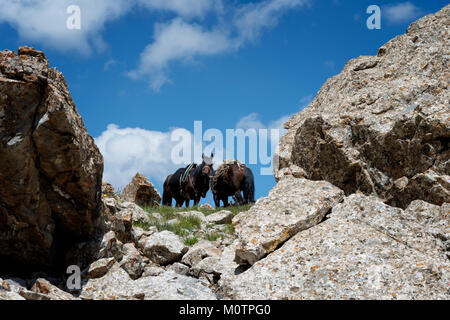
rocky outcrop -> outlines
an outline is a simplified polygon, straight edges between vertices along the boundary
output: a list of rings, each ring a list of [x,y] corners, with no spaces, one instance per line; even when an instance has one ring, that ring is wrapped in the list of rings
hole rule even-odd
[[[148,179],[143,174],[137,173],[130,183],[125,187],[123,191],[123,195],[124,199],[128,201],[133,202],[141,206],[145,206],[152,207],[159,206],[161,202],[161,197],[158,191]]]
[[[152,261],[161,265],[163,265],[180,260],[182,256],[186,253],[188,249],[183,243],[179,237],[173,233],[169,231],[162,231],[151,236],[146,239],[143,247],[143,251],[145,255]]]
[[[450,97],[448,86],[450,75],[448,57],[450,46],[450,6],[446,6],[438,13],[424,17],[411,25],[405,34],[397,37],[379,49],[377,56],[365,56],[349,61],[341,73],[327,81],[310,105],[286,123],[287,133],[281,140],[275,159],[275,176],[279,179],[285,175],[292,175],[313,180],[326,180],[345,191],[346,196],[359,191],[367,195],[376,195],[390,205],[405,208],[414,200],[422,200],[438,205],[450,200],[450,122],[449,113]]]
[[[277,184],[267,197],[261,199],[248,211],[237,215],[233,220],[234,229],[239,238],[239,243],[236,253],[238,263],[244,264],[248,263],[252,264],[274,250],[297,233],[307,229],[321,222],[327,213],[344,198],[344,192],[330,183],[321,181],[313,181],[291,177],[286,177]]]
[[[448,299],[450,295],[450,264],[445,252],[448,248],[440,237],[413,217],[422,212],[411,208],[408,212],[387,205],[377,198],[355,193],[333,208],[330,218],[320,224],[299,233],[274,252],[256,263],[247,271],[235,277],[224,279],[220,282],[222,293],[225,297],[234,299]],[[434,207],[435,213],[434,217],[436,225],[448,224],[448,217],[443,216],[443,208]]]
[[[199,280],[174,273],[173,271],[161,271],[157,276],[146,276],[133,281],[129,276],[128,273],[117,265],[115,265],[108,274],[101,278],[89,281],[83,288],[80,296],[84,299],[96,299],[119,300],[123,299],[140,300],[215,300],[216,296],[210,289],[202,284]]]
[[[26,47],[20,47],[18,53],[7,50],[0,52],[0,180],[2,184],[0,191],[0,269],[29,270],[40,268],[49,268],[55,266],[59,258],[63,257],[63,252],[74,243],[87,238],[93,234],[102,207],[101,198],[101,179],[103,171],[103,158],[87,131],[71,97],[65,79],[59,71],[49,68],[49,63],[42,52]]]
[[[218,283],[218,297],[229,299],[450,299],[449,233],[450,171],[450,108],[448,55],[450,40],[449,5],[436,14],[428,16],[412,24],[405,35],[395,38],[380,49],[377,57],[362,57],[350,61],[340,74],[328,80],[311,104],[287,123],[288,132],[281,140],[275,159],[275,174],[278,184],[266,198],[261,199],[247,212],[238,215],[232,220],[238,237],[235,246],[235,262],[250,264],[245,271],[223,274]],[[329,184],[328,191],[315,184]]]

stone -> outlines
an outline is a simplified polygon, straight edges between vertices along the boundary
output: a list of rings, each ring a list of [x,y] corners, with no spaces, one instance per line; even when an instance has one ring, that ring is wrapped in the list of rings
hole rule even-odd
[[[101,278],[88,281],[83,287],[81,294],[84,299],[109,300],[206,300],[215,300],[216,296],[209,288],[205,286],[197,279],[177,274],[172,271],[166,271],[156,276],[152,276],[142,277],[136,280],[132,280],[124,270],[118,266],[112,268],[108,274]]]
[[[123,246],[123,250],[124,254],[122,261],[120,263],[120,267],[124,269],[129,275],[133,280],[137,279],[143,275],[144,269],[146,265],[144,261],[144,258],[135,247],[133,243],[128,243]]]
[[[198,211],[189,211],[187,212],[181,211],[175,213],[178,218],[184,218],[191,217],[196,218],[202,222],[203,223],[207,223],[207,219],[203,213]]]
[[[217,212],[207,216],[206,218],[207,222],[207,223],[222,224],[227,224],[231,223],[234,216],[233,213],[227,210],[224,210]]]
[[[122,260],[123,254],[123,250],[122,252],[123,244],[120,240],[118,240],[114,231],[110,231],[104,235],[103,236],[101,241],[99,250],[97,254],[97,258],[99,259],[104,258],[114,258],[118,261]]]
[[[142,275],[142,277],[150,277],[157,276],[165,272],[166,271],[162,268],[158,266],[152,265],[147,265],[144,269],[144,271]]]
[[[274,169],[275,176],[279,179],[286,174],[302,171],[304,177],[313,180],[325,180],[342,189],[348,195],[359,191],[367,195],[376,195],[387,203],[405,209],[413,200],[421,200],[440,206],[450,198],[450,139],[449,94],[448,81],[450,74],[448,63],[450,25],[448,21],[450,6],[448,5],[437,13],[429,15],[411,24],[406,33],[391,40],[380,49],[377,57],[365,56],[350,60],[340,74],[328,79],[309,106],[291,118],[285,125],[287,132],[281,139],[275,156]]]
[[[72,295],[64,291],[52,284],[47,280],[46,279],[38,278],[30,290],[32,292],[40,294],[47,296],[50,300],[75,300],[76,298]]]
[[[115,258],[111,257],[113,258],[103,258],[96,261],[92,263],[86,271],[85,273],[87,278],[91,279],[95,278],[99,278],[105,275],[111,268],[116,262]]]
[[[180,263],[176,262],[168,267],[167,270],[169,270],[181,275],[187,276],[189,273],[190,269],[187,265]]]
[[[133,202],[141,206],[156,207],[160,205],[161,201],[161,197],[158,191],[148,179],[143,174],[137,173],[130,183],[125,187],[123,191],[123,195],[124,199],[128,201]]]
[[[183,257],[181,261],[184,264],[192,267],[196,265],[201,262],[204,258],[211,257],[220,258],[222,251],[209,241],[205,240],[201,240],[192,246],[188,251]]]
[[[166,265],[172,262],[179,261],[182,257],[187,251],[187,248],[179,237],[173,233],[167,230],[154,234],[147,238],[146,238],[143,250],[144,255],[150,259],[151,261],[160,265]]]
[[[114,188],[110,183],[102,181],[102,195],[107,197],[112,198],[116,195],[115,189]]]
[[[49,68],[49,63],[42,52],[26,47],[20,47],[18,53],[8,50],[0,51],[0,178],[2,185],[0,192],[0,249],[1,269],[30,272],[34,269],[50,269],[58,258],[63,257],[70,246],[78,242],[86,240],[93,235],[102,209],[101,194],[101,179],[103,171],[103,158],[92,138],[88,133],[72,99],[64,77],[58,70]]]
[[[233,220],[234,231],[240,241],[236,251],[237,262],[241,264],[253,264],[299,232],[308,229],[321,222],[334,205],[343,200],[344,192],[330,183],[322,181],[312,181],[289,176],[284,178],[272,189],[267,197],[259,199],[248,211],[238,214]]]
[[[389,299],[450,299],[450,263],[436,239],[419,223],[401,209],[388,206],[376,197],[368,197],[361,194],[353,194],[334,207],[329,219],[296,235],[274,252],[256,263],[249,269],[228,281],[221,282],[221,294],[228,299],[376,299],[380,300]]]

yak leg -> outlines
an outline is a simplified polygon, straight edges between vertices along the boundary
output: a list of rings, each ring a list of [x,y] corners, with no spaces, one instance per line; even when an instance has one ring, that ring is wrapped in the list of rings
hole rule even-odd
[[[185,207],[188,208],[189,208],[190,204],[190,199],[185,199]]]
[[[185,199],[176,198],[176,207],[178,208],[182,207],[184,200]]]
[[[229,206],[228,197],[229,196],[223,196],[222,200],[224,205],[224,207],[228,207]]]
[[[243,198],[242,197],[241,191],[239,189],[237,192],[236,190],[235,197],[238,205],[242,205],[244,202]]]

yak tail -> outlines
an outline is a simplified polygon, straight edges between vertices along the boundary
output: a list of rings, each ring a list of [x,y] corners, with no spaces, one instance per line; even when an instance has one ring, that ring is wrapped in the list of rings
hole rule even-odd
[[[169,182],[169,181],[172,176],[173,175],[169,175],[166,179],[163,185],[163,192],[162,205],[165,206],[172,206],[172,196],[170,191]]]
[[[246,168],[245,173],[244,193],[244,201],[247,203],[255,203],[255,191],[254,178],[253,174],[249,168]]]
[[[171,206],[172,199],[171,195],[167,194],[170,192],[164,191],[163,190],[163,194],[162,205],[165,206]]]

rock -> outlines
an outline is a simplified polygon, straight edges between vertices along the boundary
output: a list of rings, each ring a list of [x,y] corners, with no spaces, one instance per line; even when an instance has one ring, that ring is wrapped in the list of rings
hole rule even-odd
[[[210,204],[206,203],[199,206],[200,209],[208,209],[212,210],[213,208]]]
[[[227,224],[231,223],[234,216],[232,212],[226,210],[222,210],[222,211],[217,212],[207,216],[206,219],[208,223],[221,224]]]
[[[26,290],[25,287],[15,281],[11,279],[6,279],[4,280],[0,278],[0,300],[25,300],[25,298],[18,293],[22,290]]]
[[[91,279],[98,278],[99,278],[105,275],[111,268],[116,262],[115,258],[111,257],[113,258],[103,258],[98,260],[91,264],[85,273],[87,278]]]
[[[390,207],[377,198],[355,194],[346,198],[344,202],[334,207],[329,218],[320,224],[299,233],[274,252],[228,282],[221,282],[221,291],[224,297],[231,299],[442,299],[448,300],[450,296],[449,286],[450,280],[450,264],[439,243],[424,227],[401,209]]]
[[[137,280],[132,280],[125,271],[116,265],[108,274],[101,278],[92,280],[86,283],[82,290],[81,296],[86,299],[119,300],[117,299],[136,300],[214,300],[216,297],[211,290],[202,284],[199,280],[174,273],[173,271],[167,271],[155,276],[142,277]]]
[[[280,141],[274,164],[275,175],[279,180],[285,173],[304,171],[303,177],[313,180],[326,180],[345,191],[346,196],[359,191],[367,195],[376,195],[390,205],[405,208],[414,200],[422,200],[439,206],[450,199],[450,148],[449,97],[448,80],[449,76],[448,59],[450,26],[448,22],[450,6],[446,5],[440,12],[425,17],[411,24],[406,34],[396,37],[381,48],[377,57],[359,57],[348,62],[340,74],[328,80],[308,107],[288,121],[285,126],[288,131]]]
[[[32,292],[44,295],[50,299],[53,300],[75,300],[74,296],[60,289],[49,282],[48,280],[40,278],[36,280],[36,281],[30,290]],[[42,299],[37,299],[40,300]]]
[[[203,213],[198,211],[191,211],[185,212],[181,211],[179,212],[175,212],[176,216],[179,218],[184,218],[191,217],[196,218],[202,223],[206,223],[207,221],[207,219]]]
[[[193,267],[191,268],[190,273],[193,276],[197,278],[203,278],[207,280],[211,284],[217,283],[220,277],[220,272],[219,259],[215,257],[207,257],[201,261]]]
[[[148,215],[144,210],[134,203],[121,201],[114,198],[103,198],[104,205],[105,209],[104,222],[103,228],[104,232],[113,231],[115,232],[117,237],[121,242],[125,243],[134,241],[133,228],[133,223],[140,222],[150,222],[150,219]]]
[[[173,233],[169,231],[164,231],[154,234],[147,238],[146,238],[143,251],[146,256],[152,261],[160,265],[164,265],[180,260],[183,255],[187,252],[187,248],[179,237]]]
[[[241,264],[254,263],[269,253],[273,251],[280,245],[299,232],[312,227],[320,223],[333,206],[340,202],[344,196],[344,192],[327,182],[321,181],[313,181],[291,177],[285,177],[270,192],[268,197],[260,199],[249,211],[238,214],[233,220],[234,230],[240,241],[236,251],[237,262]]]
[[[130,202],[119,202],[118,205],[118,210],[120,214],[121,217],[130,215],[133,223],[138,222],[149,222],[150,220],[148,213],[140,207],[134,203]]]
[[[201,262],[204,258],[211,257],[220,258],[222,251],[215,246],[209,241],[205,240],[201,240],[192,246],[188,251],[183,257],[181,261],[184,264],[192,267],[196,265]]]
[[[161,202],[161,197],[158,191],[153,185],[146,177],[139,173],[137,173],[130,183],[125,187],[123,192],[123,196],[127,201],[134,202],[141,206],[148,206],[150,207],[159,206]]]
[[[184,264],[176,262],[168,267],[167,270],[169,270],[181,275],[187,276],[190,270],[190,268]]]
[[[102,182],[102,195],[107,197],[112,198],[116,196],[116,193],[114,188],[110,183],[106,182]]]
[[[120,267],[124,269],[129,275],[133,280],[137,279],[142,276],[145,267],[144,258],[135,247],[133,244],[129,243],[123,246],[124,256],[120,263]]]
[[[117,239],[115,234],[114,231],[110,231],[104,235],[100,244],[100,247],[96,258],[100,259],[103,258],[114,258],[118,261],[122,260],[123,254],[123,250],[122,252],[123,244],[121,241]]]
[[[144,269],[144,271],[142,275],[142,277],[150,277],[157,276],[165,272],[166,271],[162,268],[158,266],[151,265],[147,265]]]
[[[157,228],[155,227],[151,227],[147,230],[145,230],[139,227],[133,226],[132,229],[132,237],[133,241],[139,248],[143,248],[143,244],[145,239],[153,234],[158,232]]]
[[[0,300],[27,300],[19,294],[15,292],[8,291],[0,288]]]
[[[91,136],[87,132],[69,92],[64,76],[55,69],[50,69],[48,61],[42,52],[26,47],[20,47],[17,53],[7,50],[0,52],[0,180],[2,184],[0,191],[0,256],[2,270],[29,271],[36,269],[50,269],[58,258],[63,257],[69,247],[78,242],[86,240],[93,235],[102,206],[101,197],[101,179],[103,171],[103,159]]]
[[[430,204],[420,200],[414,200],[405,211],[405,215],[407,219],[418,223],[423,227],[427,234],[431,235],[436,239],[436,243],[447,256],[450,260],[450,203],[444,203],[441,207]]]

